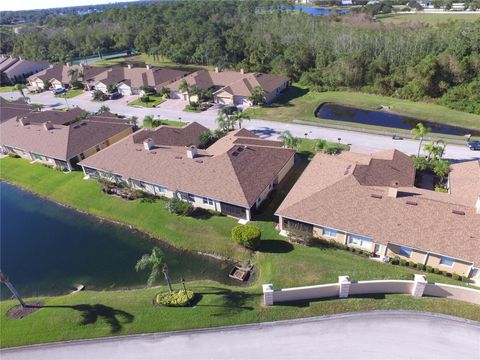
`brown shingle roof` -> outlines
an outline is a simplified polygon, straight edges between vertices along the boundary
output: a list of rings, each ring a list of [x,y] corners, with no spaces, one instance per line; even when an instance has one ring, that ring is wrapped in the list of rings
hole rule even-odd
[[[63,84],[68,84],[72,78],[68,75],[69,69],[76,69],[83,74],[84,80],[89,80],[97,76],[102,73],[104,73],[107,69],[101,67],[97,67],[85,65],[71,65],[71,66],[59,64],[55,64],[46,69],[32,75],[27,78],[30,81],[34,80],[38,78],[44,81],[51,79],[55,79],[59,81]]]
[[[153,131],[142,130],[79,163],[84,166],[114,173],[126,178],[131,178],[154,184],[165,186],[172,191],[178,190],[245,207],[251,207],[261,193],[294,155],[293,150],[274,147],[237,145],[232,143],[237,139],[234,133],[219,141],[220,145],[212,149],[216,144],[205,150],[199,152],[199,157],[192,159],[187,158],[185,145],[195,142],[191,137],[175,133],[172,137],[179,141],[175,145],[166,136],[173,130],[191,133],[191,126],[199,136],[202,131],[201,125],[193,123],[181,128],[162,126]],[[145,150],[141,141],[146,138],[156,139],[156,146],[151,151]]]
[[[341,157],[317,154],[279,208],[275,214],[308,223],[329,227],[373,238],[375,242],[386,244],[390,242],[429,251],[470,261],[480,263],[480,215],[475,213],[475,207],[468,207],[456,201],[456,197],[450,195],[416,188],[412,186],[400,187],[397,198],[387,196],[387,186],[362,185],[354,175],[357,164],[353,161],[347,161]],[[388,174],[393,174],[392,180],[397,179],[396,175],[388,170],[389,165],[385,164]],[[458,209],[466,215],[458,215],[451,212]],[[388,177],[383,177],[381,183],[388,183]],[[416,204],[408,205],[407,200]]]
[[[45,121],[39,122],[33,122],[23,127],[16,117],[4,122],[0,125],[2,145],[13,147],[55,158],[61,160],[68,160],[132,126],[121,120],[115,121],[111,118],[92,117],[87,119],[78,121],[69,125],[65,125],[52,123],[52,129],[46,130],[44,126]],[[53,113],[53,111],[44,111],[44,116],[48,117],[49,113]]]
[[[32,109],[32,105],[29,104],[20,100],[12,101],[8,101],[1,97],[0,98],[0,123],[10,119],[14,117],[20,116],[24,116],[30,113]]]
[[[450,193],[457,198],[464,204],[470,206],[475,206],[477,200],[480,195],[480,160],[476,160],[454,164],[451,165],[451,171],[449,177],[450,189]]]
[[[65,111],[59,110],[55,110],[32,112],[21,117],[28,123],[35,124],[40,124],[49,121],[54,124],[61,125],[68,125],[84,117],[88,114],[85,110],[78,108],[73,108]]]

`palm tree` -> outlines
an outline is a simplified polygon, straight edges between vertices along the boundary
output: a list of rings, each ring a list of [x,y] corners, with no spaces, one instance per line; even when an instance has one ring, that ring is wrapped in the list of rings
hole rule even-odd
[[[230,127],[230,122],[228,116],[225,115],[221,113],[219,113],[215,121],[219,129],[223,131],[228,131]]]
[[[231,114],[230,119],[232,122],[232,124],[235,124],[237,121],[239,125],[239,128],[242,128],[242,124],[243,120],[250,120],[250,117],[246,114],[242,112],[238,111],[236,111]]]
[[[191,104],[190,97],[190,87],[186,80],[184,79],[182,79],[179,84],[179,91],[183,93],[186,92],[187,94],[189,104]]]
[[[76,82],[78,78],[79,73],[78,69],[70,68],[67,73],[70,78],[71,82]]]
[[[37,104],[32,104],[32,111],[36,112],[41,111],[41,108],[42,110],[44,106],[45,105],[41,104],[35,103]]]
[[[279,138],[283,143],[285,147],[294,149],[297,147],[299,140],[296,136],[295,138],[288,130],[282,133]]]
[[[134,125],[136,127],[138,123],[138,117],[136,116],[132,116],[130,119],[130,124]]]
[[[152,115],[148,115],[144,117],[143,124],[144,127],[153,127],[154,117]]]
[[[417,157],[421,156],[420,155],[420,150],[421,150],[424,137],[429,133],[431,129],[429,128],[424,126],[423,123],[417,123],[416,127],[415,127],[411,130],[412,136],[413,134],[413,139],[420,139],[420,140]]]
[[[165,277],[169,291],[171,292],[173,291],[170,279],[168,273],[168,267],[164,260],[164,254],[160,247],[153,247],[151,254],[144,254],[138,261],[135,266],[135,270],[138,272],[140,270],[145,270],[146,268],[150,268],[150,274],[147,281],[147,286],[151,287],[160,275],[160,273],[163,273]]]
[[[4,273],[0,271],[0,283],[1,283],[5,284],[10,291],[11,291],[14,296],[20,303],[23,308],[27,306],[18,292],[15,288],[11,283],[8,278]]]
[[[14,86],[14,90],[15,90],[19,91],[24,100],[26,101],[26,97],[24,91],[24,89],[28,88],[26,86],[26,85],[19,83]]]
[[[107,112],[111,111],[110,110],[110,108],[104,105],[102,105],[97,112],[97,114],[101,114]]]
[[[265,101],[265,93],[263,89],[259,86],[255,86],[251,91],[251,95],[248,98],[248,100],[252,102],[253,105],[262,105]]]
[[[440,184],[443,184],[444,177],[449,174],[450,168],[449,161],[440,159],[434,162],[433,170],[436,175],[440,177]]]
[[[444,146],[440,145],[439,141],[435,141],[437,142],[432,142],[425,145],[424,144],[424,149],[428,154],[427,161],[430,161],[431,159],[436,160],[438,156],[439,157],[441,158],[443,154],[444,150]]]

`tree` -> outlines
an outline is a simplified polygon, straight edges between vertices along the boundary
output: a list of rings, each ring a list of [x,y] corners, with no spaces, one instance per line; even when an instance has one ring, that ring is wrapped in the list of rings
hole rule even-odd
[[[244,112],[236,111],[232,113],[229,118],[233,126],[237,123],[239,124],[239,128],[242,128],[242,124],[243,120],[250,120],[250,117],[246,114]]]
[[[420,150],[421,150],[424,137],[430,132],[430,128],[425,127],[422,123],[417,123],[417,124],[411,131],[412,136],[413,134],[413,139],[420,139],[420,141],[417,156],[418,158],[420,155]]]
[[[185,93],[186,91],[187,95],[188,101],[191,106],[190,93],[190,87],[186,80],[184,79],[182,79],[179,84],[179,86],[178,88],[180,92]]]
[[[288,130],[282,133],[279,138],[283,142],[284,146],[288,148],[295,149],[298,145],[299,140],[296,136],[295,138]]]
[[[151,287],[160,275],[163,272],[169,291],[171,292],[173,291],[168,273],[168,269],[167,265],[164,261],[164,254],[161,248],[155,246],[150,254],[144,254],[138,261],[135,266],[136,271],[144,270],[149,267],[150,273],[147,282],[147,286]]]
[[[44,105],[42,104],[34,103],[36,104],[32,104],[32,111],[37,112],[41,111],[43,109]]]
[[[427,160],[424,156],[420,156],[418,157],[414,157],[414,159],[415,169],[422,172],[427,170],[429,164]]]
[[[104,105],[102,105],[97,112],[97,114],[101,114],[107,112],[111,111],[110,110],[110,108]]]
[[[322,139],[318,139],[315,144],[315,148],[316,152],[323,151],[327,145],[328,144],[326,140]]]
[[[11,291],[14,296],[20,303],[23,308],[27,307],[26,303],[25,303],[20,295],[13,285],[11,283],[8,278],[4,273],[0,271],[0,283],[1,283],[5,284],[10,291]]]
[[[104,99],[105,95],[102,91],[99,90],[95,90],[92,95],[93,100],[96,101],[102,101]]]
[[[256,86],[251,90],[251,94],[248,98],[248,100],[252,102],[253,105],[263,105],[266,99],[265,98],[265,93],[261,87],[260,86]]]
[[[214,135],[211,130],[208,129],[201,133],[199,140],[200,144],[201,147],[205,147],[214,139]]]
[[[440,177],[440,182],[442,185],[445,176],[447,176],[450,170],[449,162],[446,160],[440,159],[435,161],[434,160],[433,169],[434,173],[438,176]]]
[[[136,116],[132,116],[130,119],[130,124],[133,124],[131,125],[137,126],[138,124],[138,117]]]
[[[225,132],[229,130],[230,128],[230,122],[228,116],[225,115],[221,113],[219,113],[215,121],[217,125],[220,130]]]
[[[109,93],[113,93],[117,92],[117,85],[115,84],[108,84],[107,86],[107,90]]]
[[[26,98],[26,94],[25,96],[24,90],[27,88],[25,84],[18,83],[14,86],[14,90],[15,90],[19,91],[24,100],[27,101]]]
[[[148,115],[144,117],[143,124],[144,127],[151,127],[149,128],[153,127],[154,117],[150,115]]]
[[[77,81],[79,73],[78,69],[74,68],[70,68],[67,73],[67,74],[70,78],[72,83],[75,83]]]
[[[443,141],[439,140],[441,141],[437,141],[429,143],[424,145],[424,149],[428,154],[427,161],[434,160],[434,161],[443,156],[444,148],[445,150],[445,145],[442,145]]]

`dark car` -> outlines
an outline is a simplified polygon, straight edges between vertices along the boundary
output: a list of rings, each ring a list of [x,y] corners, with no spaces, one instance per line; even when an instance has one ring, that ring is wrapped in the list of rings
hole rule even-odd
[[[119,94],[121,93],[116,92],[112,93],[109,95],[109,99],[112,100],[114,100],[119,98],[123,95]]]
[[[52,91],[54,95],[56,95],[64,93],[67,91],[65,88],[59,88],[55,89]]]
[[[480,141],[470,141],[472,142],[467,142],[467,146],[473,151],[474,150],[480,150]]]

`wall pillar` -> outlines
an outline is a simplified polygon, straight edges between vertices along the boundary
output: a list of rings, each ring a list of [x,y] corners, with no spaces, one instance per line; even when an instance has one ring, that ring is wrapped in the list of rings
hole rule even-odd
[[[426,278],[424,275],[416,274],[414,276],[414,285],[412,291],[412,296],[415,297],[422,297],[427,283]]]
[[[272,306],[274,302],[273,299],[273,294],[274,290],[273,288],[273,284],[264,284],[263,287],[263,294],[264,294],[263,298],[264,302],[264,306]]]
[[[339,276],[339,298],[348,298],[349,294],[349,289],[351,282],[349,276]]]
[[[251,219],[251,214],[250,209],[246,209],[246,219],[244,220],[250,221]]]

